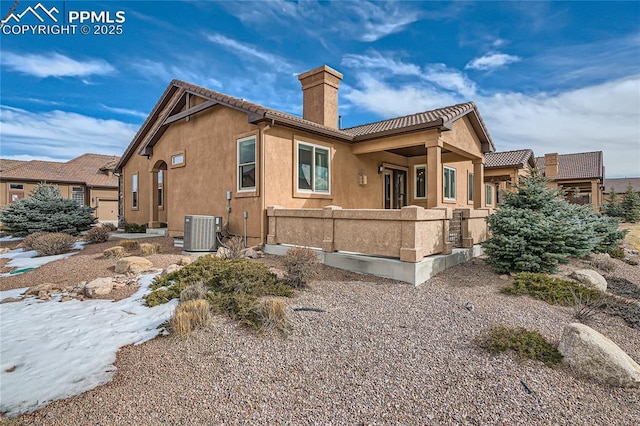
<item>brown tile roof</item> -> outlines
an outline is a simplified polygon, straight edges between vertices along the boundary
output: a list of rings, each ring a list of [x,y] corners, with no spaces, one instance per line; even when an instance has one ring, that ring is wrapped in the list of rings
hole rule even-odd
[[[0,172],[8,170],[25,163],[27,161],[16,160],[4,159],[0,159]]]
[[[619,194],[626,192],[628,185],[630,184],[635,192],[640,192],[640,177],[635,178],[618,178],[604,179],[604,193],[609,194],[612,188]]]
[[[500,152],[491,152],[485,154],[485,169],[509,167],[525,168],[528,165],[535,166],[535,159],[533,151],[529,148],[524,150],[519,150]]]
[[[555,180],[561,180],[586,179],[597,178],[604,179],[603,156],[602,151],[579,153],[558,155],[558,174]],[[544,157],[537,157],[536,160],[538,168],[544,172],[545,166],[545,162]]]
[[[11,169],[0,172],[0,179],[7,180],[17,180],[51,182],[62,182],[83,184],[92,187],[118,187],[118,177],[104,173],[104,166],[109,163],[113,164],[120,159],[116,156],[112,156],[96,154],[84,154],[65,163],[60,162],[42,161],[35,160],[26,162]],[[112,166],[109,170],[113,170]]]
[[[494,151],[495,147],[474,103],[470,102],[410,115],[344,129],[338,129],[322,125],[303,118],[218,92],[180,80],[172,80],[125,151],[116,168],[120,169],[133,154],[134,150],[143,155],[147,146],[153,146],[166,127],[161,124],[170,114],[174,106],[185,92],[196,94],[218,103],[246,112],[250,123],[273,120],[285,125],[347,142],[356,142],[393,134],[399,134],[423,129],[441,127],[450,128],[452,122],[468,114],[474,128],[487,143],[487,151]]]

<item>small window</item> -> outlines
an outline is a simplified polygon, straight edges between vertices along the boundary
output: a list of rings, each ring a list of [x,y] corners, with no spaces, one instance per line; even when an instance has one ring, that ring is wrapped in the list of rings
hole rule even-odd
[[[132,177],[132,208],[138,208],[138,174],[133,174]]]
[[[24,185],[22,184],[10,184],[10,190],[24,190]]]
[[[468,176],[468,201],[471,202],[474,200],[474,177],[473,173],[469,173]]]
[[[157,189],[158,195],[157,193],[158,199],[158,207],[161,208],[163,207],[163,170],[158,170],[157,175]]]
[[[443,175],[444,173],[444,198],[450,200],[456,200],[456,170],[450,167],[444,166]]]
[[[297,172],[298,190],[301,192],[314,193],[330,193],[330,153],[329,148],[298,142],[298,156]]]
[[[172,155],[171,160],[172,166],[176,166],[183,165],[184,163],[184,153],[180,153],[178,154]]]
[[[81,205],[84,205],[84,189],[81,187],[72,187],[72,190],[71,199]]]
[[[493,203],[493,186],[489,184],[487,184],[486,186],[485,184],[486,192],[486,205],[492,205]]]
[[[415,165],[414,168],[415,180],[414,185],[415,183],[414,198],[417,199],[427,199],[427,186],[426,165]]]
[[[237,141],[238,169],[238,191],[252,191],[256,189],[256,181],[255,177],[256,169],[256,139],[254,135],[250,137],[241,139]]]

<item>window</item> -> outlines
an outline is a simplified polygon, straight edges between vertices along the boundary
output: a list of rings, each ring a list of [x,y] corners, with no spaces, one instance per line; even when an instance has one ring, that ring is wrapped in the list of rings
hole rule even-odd
[[[427,180],[426,171],[426,165],[415,165],[414,168],[415,179],[414,199],[427,199],[427,189],[426,178]]]
[[[163,207],[163,170],[158,170],[157,175],[157,189],[158,203],[158,207],[161,208]]]
[[[172,166],[179,166],[184,164],[184,153],[177,153],[179,154],[172,155],[171,160]]]
[[[330,193],[330,153],[329,148],[298,142],[298,156],[297,172],[298,190],[301,192],[318,193]]]
[[[471,202],[474,200],[474,176],[471,172],[468,175],[468,201]]]
[[[238,191],[251,191],[256,189],[256,139],[254,135],[250,137],[241,139],[237,141],[238,169]]]
[[[10,190],[24,190],[24,185],[22,184],[10,184]]]
[[[138,174],[133,174],[132,177],[132,208],[138,208]]]
[[[493,193],[493,186],[489,184],[487,184],[486,186],[485,184],[486,192],[486,205],[492,205],[493,203],[492,199]]]
[[[81,205],[84,205],[84,189],[81,187],[72,187],[72,192],[71,199]]]
[[[456,198],[456,169],[444,166],[443,175],[444,173],[444,199],[455,200]]]

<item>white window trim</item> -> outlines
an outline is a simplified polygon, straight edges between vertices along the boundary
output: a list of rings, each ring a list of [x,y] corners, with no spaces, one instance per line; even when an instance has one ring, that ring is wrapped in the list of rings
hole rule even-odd
[[[474,173],[468,172],[467,185],[467,198],[468,202],[473,202],[474,200],[475,194],[475,190]]]
[[[131,205],[132,210],[133,209],[137,209],[139,206],[139,177],[138,173],[135,173],[131,175],[132,194]],[[136,202],[134,206],[134,199],[133,194],[135,193],[136,195],[135,200]],[[134,185],[135,182],[135,187]]]
[[[493,185],[489,184],[485,184],[485,205],[489,206],[493,205]]]
[[[428,196],[427,174],[427,165],[425,164],[418,164],[414,165],[414,181],[413,179],[414,187],[414,199],[417,200],[426,200]],[[425,172],[425,196],[423,197],[418,197],[417,193],[418,188],[417,181],[417,170],[421,168],[424,168]]]
[[[454,168],[447,166],[443,166],[443,198],[446,200],[451,201],[455,201],[457,196],[457,170]],[[446,169],[453,171],[453,173],[454,181],[452,186],[453,192],[453,197],[447,197],[445,191],[445,170],[448,170]]]
[[[326,146],[314,144],[308,142],[296,141],[296,147],[295,145],[296,153],[295,176],[296,193],[330,195],[332,187],[331,182],[331,148]],[[311,173],[313,187],[311,190],[305,189],[301,189],[299,186],[299,148],[301,144],[313,148],[312,155],[312,161],[313,161]],[[327,190],[316,190],[315,187],[316,183],[315,176],[315,152],[316,148],[324,149],[328,153]]]
[[[247,137],[243,138],[237,140],[237,168],[236,166],[237,174],[237,192],[256,192],[256,187],[255,183],[257,179],[257,139],[255,135]],[[249,163],[240,163],[240,147],[241,143],[245,142],[253,139],[254,145],[254,161]],[[242,188],[242,178],[240,170],[242,165],[251,165],[252,163],[254,166],[254,186],[250,187]]]

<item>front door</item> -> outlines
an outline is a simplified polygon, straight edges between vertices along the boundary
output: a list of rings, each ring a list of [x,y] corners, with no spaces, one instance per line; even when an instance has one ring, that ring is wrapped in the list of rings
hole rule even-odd
[[[399,209],[407,205],[407,172],[403,170],[389,169],[384,171],[384,209]]]

